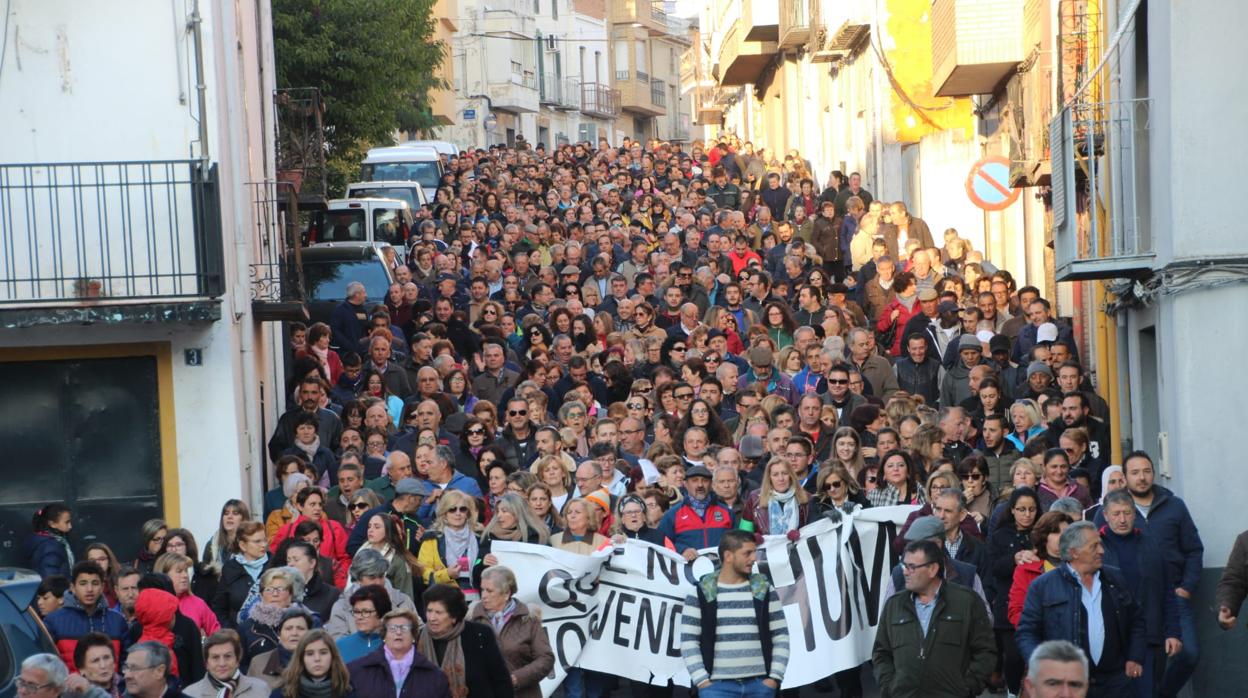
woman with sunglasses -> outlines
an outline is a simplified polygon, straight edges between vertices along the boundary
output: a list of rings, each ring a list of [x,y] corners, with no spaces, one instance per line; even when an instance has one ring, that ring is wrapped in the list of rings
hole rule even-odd
[[[993,494],[990,490],[989,483],[989,472],[987,461],[978,452],[974,452],[957,465],[956,471],[962,483],[963,491],[967,501],[967,511],[972,516],[983,532],[987,530],[987,523],[993,509]]]
[[[478,537],[481,527],[477,520],[477,508],[475,500],[470,496],[458,490],[446,489],[438,500],[435,520],[422,540],[417,558],[423,570],[425,584],[429,585],[441,583],[456,584],[465,589],[470,588],[472,568],[479,557],[479,542]]]
[[[668,337],[663,342],[660,349],[660,365],[668,367],[678,371],[685,360],[688,347],[687,339],[683,337],[673,335]]]
[[[454,466],[457,471],[473,476],[480,484],[484,485],[484,479],[480,475],[479,463],[478,459],[481,453],[494,439],[493,435],[489,433],[487,425],[479,418],[471,414],[466,417],[462,428],[459,434],[459,445]]]
[[[347,509],[347,528],[353,528],[359,521],[359,517],[369,510],[381,506],[382,502],[380,496],[374,491],[367,488],[362,488],[353,494]]]
[[[855,479],[844,465],[837,463],[826,464],[820,468],[816,480],[816,492],[815,499],[816,513],[822,513],[835,508],[845,514],[851,514],[863,508],[869,508],[871,504]]]
[[[548,328],[541,324],[537,323],[527,327],[522,346],[522,355],[527,359],[533,359],[539,350],[543,355],[549,353],[553,336]]]

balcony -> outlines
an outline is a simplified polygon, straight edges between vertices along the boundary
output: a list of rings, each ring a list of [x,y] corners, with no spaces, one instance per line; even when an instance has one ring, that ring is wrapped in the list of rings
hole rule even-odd
[[[306,321],[308,317],[301,260],[298,227],[299,200],[292,186],[286,182],[264,181],[249,184],[256,235],[253,241],[258,261],[249,268],[253,317],[263,321]]]
[[[319,89],[312,87],[277,89],[274,94],[276,142],[276,167],[279,179],[290,184],[299,201],[307,205],[324,204],[327,188],[323,118],[324,106]]]
[[[643,27],[652,35],[661,35],[669,32],[667,12],[666,14],[662,0],[613,0],[609,2],[610,8],[610,23],[636,25]]]
[[[541,105],[560,110],[576,110],[580,108],[580,85],[575,79],[562,77],[551,74],[545,74],[542,80],[540,101]]]
[[[652,80],[650,84],[651,103],[657,108],[666,108],[666,91],[667,87],[666,83],[658,80]]]
[[[224,292],[223,252],[216,168],[204,170],[198,160],[13,164],[0,166],[0,312],[32,310],[4,320],[7,326],[85,322],[143,321],[150,322],[215,320],[221,316],[218,299]],[[47,312],[68,305],[70,312]]]
[[[643,116],[660,116],[666,113],[665,105],[656,104],[653,99],[653,94],[650,77],[647,73],[640,71],[617,70],[615,76],[615,82],[620,92],[622,109]]]
[[[719,85],[724,86],[738,86],[754,82],[773,59],[778,50],[776,41],[752,41],[747,38],[747,33],[752,33],[744,19],[738,19],[725,36],[721,44],[719,63],[720,68]]]
[[[1148,198],[1149,140],[1149,99],[1065,106],[1050,123],[1050,136],[1053,239],[1057,281],[1130,277],[1151,273],[1154,259]]]
[[[991,94],[1024,58],[1023,31],[1023,4],[1017,0],[934,0],[932,7],[933,84],[936,88],[936,95],[949,97]]]
[[[581,83],[580,88],[581,101],[580,110],[587,116],[606,119],[614,119],[621,113],[621,90],[611,88],[607,85],[599,83]]]
[[[539,111],[540,107],[539,92],[535,73],[526,70],[522,72],[511,72],[509,80],[502,82],[492,82],[487,84],[487,93],[491,101],[492,108],[515,113],[534,113]]]
[[[811,11],[814,4],[811,0],[779,0],[779,19],[778,46],[782,49],[794,49],[803,46],[809,42],[812,34],[811,30],[812,22]]]
[[[748,28],[744,36],[746,41],[757,42],[776,42],[779,37],[780,14],[778,0],[741,0],[741,17],[737,20],[738,24],[745,23]]]

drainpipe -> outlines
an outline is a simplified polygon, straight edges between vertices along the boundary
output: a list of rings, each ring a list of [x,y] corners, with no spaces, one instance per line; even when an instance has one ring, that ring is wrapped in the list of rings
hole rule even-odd
[[[203,53],[202,18],[200,11],[199,0],[195,0],[189,24],[193,36],[194,44],[196,75],[196,87],[199,119],[198,120],[198,134],[200,145],[200,155],[201,167],[206,171],[209,161],[208,135],[205,72]]]

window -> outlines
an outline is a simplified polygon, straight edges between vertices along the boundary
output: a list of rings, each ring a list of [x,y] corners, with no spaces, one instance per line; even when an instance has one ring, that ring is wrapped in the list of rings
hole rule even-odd
[[[376,259],[346,260],[305,261],[303,269],[310,300],[323,301],[341,301],[346,295],[346,285],[351,281],[359,281],[365,285],[366,292],[369,298],[380,299],[387,295],[390,283],[381,260]]]

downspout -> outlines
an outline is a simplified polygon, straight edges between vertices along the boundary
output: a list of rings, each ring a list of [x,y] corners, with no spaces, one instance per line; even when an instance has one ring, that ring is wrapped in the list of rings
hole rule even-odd
[[[1098,341],[1098,361],[1100,365],[1098,376],[1101,392],[1109,397],[1107,401],[1110,410],[1111,452],[1109,463],[1118,464],[1122,462],[1122,424],[1120,418],[1114,418],[1121,415],[1118,391],[1118,348],[1116,326],[1111,327],[1109,319],[1103,309],[1107,299],[1104,282],[1095,282],[1095,306]]]
[[[199,116],[198,123],[198,134],[200,145],[200,156],[201,166],[206,172],[209,162],[208,133],[207,119],[205,70],[203,55],[202,18],[200,12],[199,0],[195,0],[189,24],[193,35],[196,70],[196,91]]]

